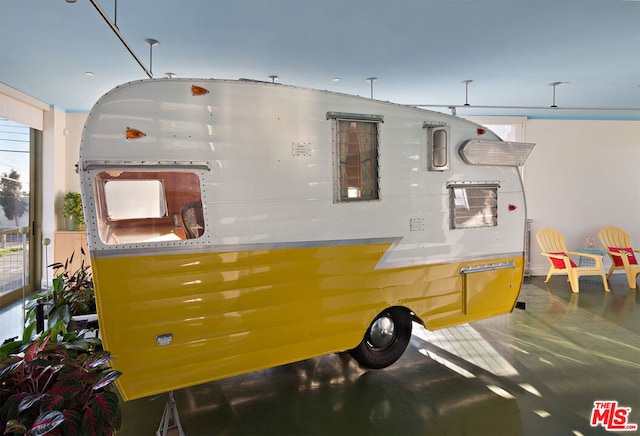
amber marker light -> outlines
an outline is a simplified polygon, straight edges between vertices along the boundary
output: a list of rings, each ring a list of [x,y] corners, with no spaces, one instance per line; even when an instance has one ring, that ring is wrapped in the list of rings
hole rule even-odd
[[[131,128],[127,128],[125,134],[127,139],[137,139],[145,136],[147,135],[143,132],[139,130]]]
[[[192,85],[191,91],[194,96],[199,95],[204,95],[209,93],[209,91],[205,88],[196,85]]]

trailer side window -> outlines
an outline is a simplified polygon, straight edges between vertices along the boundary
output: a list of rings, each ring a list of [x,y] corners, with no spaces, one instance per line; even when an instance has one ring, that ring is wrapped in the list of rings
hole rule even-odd
[[[335,163],[335,201],[340,202],[375,200],[379,199],[378,166],[378,151],[379,145],[378,128],[381,117],[371,121],[367,119],[334,119]]]
[[[449,157],[449,126],[442,123],[435,123],[425,122],[423,125],[427,132],[427,162],[429,171],[442,171],[449,170],[450,166]]]
[[[196,174],[182,171],[105,171],[97,174],[95,180],[96,210],[100,236],[103,242],[110,245],[131,243],[175,241],[201,237],[205,229],[199,178]]]
[[[498,184],[449,184],[450,198],[451,229],[456,229],[497,226],[497,204]]]

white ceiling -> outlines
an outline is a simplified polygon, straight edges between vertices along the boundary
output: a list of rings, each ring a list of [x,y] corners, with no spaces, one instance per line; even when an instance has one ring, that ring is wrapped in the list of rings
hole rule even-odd
[[[408,104],[439,105],[462,105],[466,102],[464,80],[474,80],[468,87],[470,108],[458,108],[458,114],[501,114],[551,118],[640,119],[640,0],[184,0],[96,0],[146,67],[150,67],[150,53],[145,38],[157,39],[150,68],[156,78],[172,71],[179,77],[269,80],[270,75],[279,75],[279,83],[371,96],[369,77],[378,77],[373,86],[374,98]],[[88,111],[100,96],[120,83],[148,78],[144,71],[88,0],[67,3],[63,0],[0,0],[0,82],[66,111]],[[491,108],[483,109],[472,106],[519,106],[548,108],[552,103],[553,88],[548,84],[557,81],[570,83],[556,88],[557,110]],[[634,109],[636,110],[565,110],[569,107]]]

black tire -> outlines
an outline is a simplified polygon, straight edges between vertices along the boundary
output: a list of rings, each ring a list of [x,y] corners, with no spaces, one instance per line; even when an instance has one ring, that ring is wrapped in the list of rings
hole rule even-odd
[[[379,314],[372,322],[367,330],[361,343],[355,348],[349,351],[352,357],[363,366],[373,369],[379,369],[387,367],[396,362],[403,354],[411,338],[412,324],[411,318],[408,312],[401,308],[389,308]]]

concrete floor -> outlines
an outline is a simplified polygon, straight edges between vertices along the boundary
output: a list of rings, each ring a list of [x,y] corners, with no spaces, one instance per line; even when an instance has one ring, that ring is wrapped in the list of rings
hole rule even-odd
[[[611,293],[605,293],[599,278],[583,277],[579,294],[572,294],[565,278],[557,276],[546,286],[541,277],[526,279],[520,298],[527,308],[504,316],[430,333],[417,324],[409,347],[397,363],[384,370],[364,370],[346,354],[333,354],[177,391],[174,395],[183,430],[187,436],[208,435],[590,435],[623,433],[589,425],[595,401],[617,401],[619,407],[629,407],[628,424],[640,424],[640,298],[637,290],[630,290],[623,275],[614,275],[610,281]],[[123,403],[123,424],[119,435],[153,435],[158,428],[168,396],[163,395]],[[22,322],[19,305],[0,310],[0,330],[4,338],[19,330]]]
[[[624,276],[615,276],[610,281],[611,293],[604,292],[601,282],[581,281],[580,294],[572,294],[564,277],[553,277],[548,287],[541,278],[527,279],[520,298],[527,308],[505,316],[431,333],[416,325],[411,343],[401,359],[388,369],[367,371],[361,368],[346,354],[334,354],[176,391],[174,395],[182,427],[186,436],[203,435],[574,435],[616,434],[600,425],[592,428],[590,420],[595,401],[612,400],[629,409],[627,423],[640,424],[640,299],[637,291],[628,289]],[[151,435],[158,429],[168,395],[124,402],[121,435]]]

